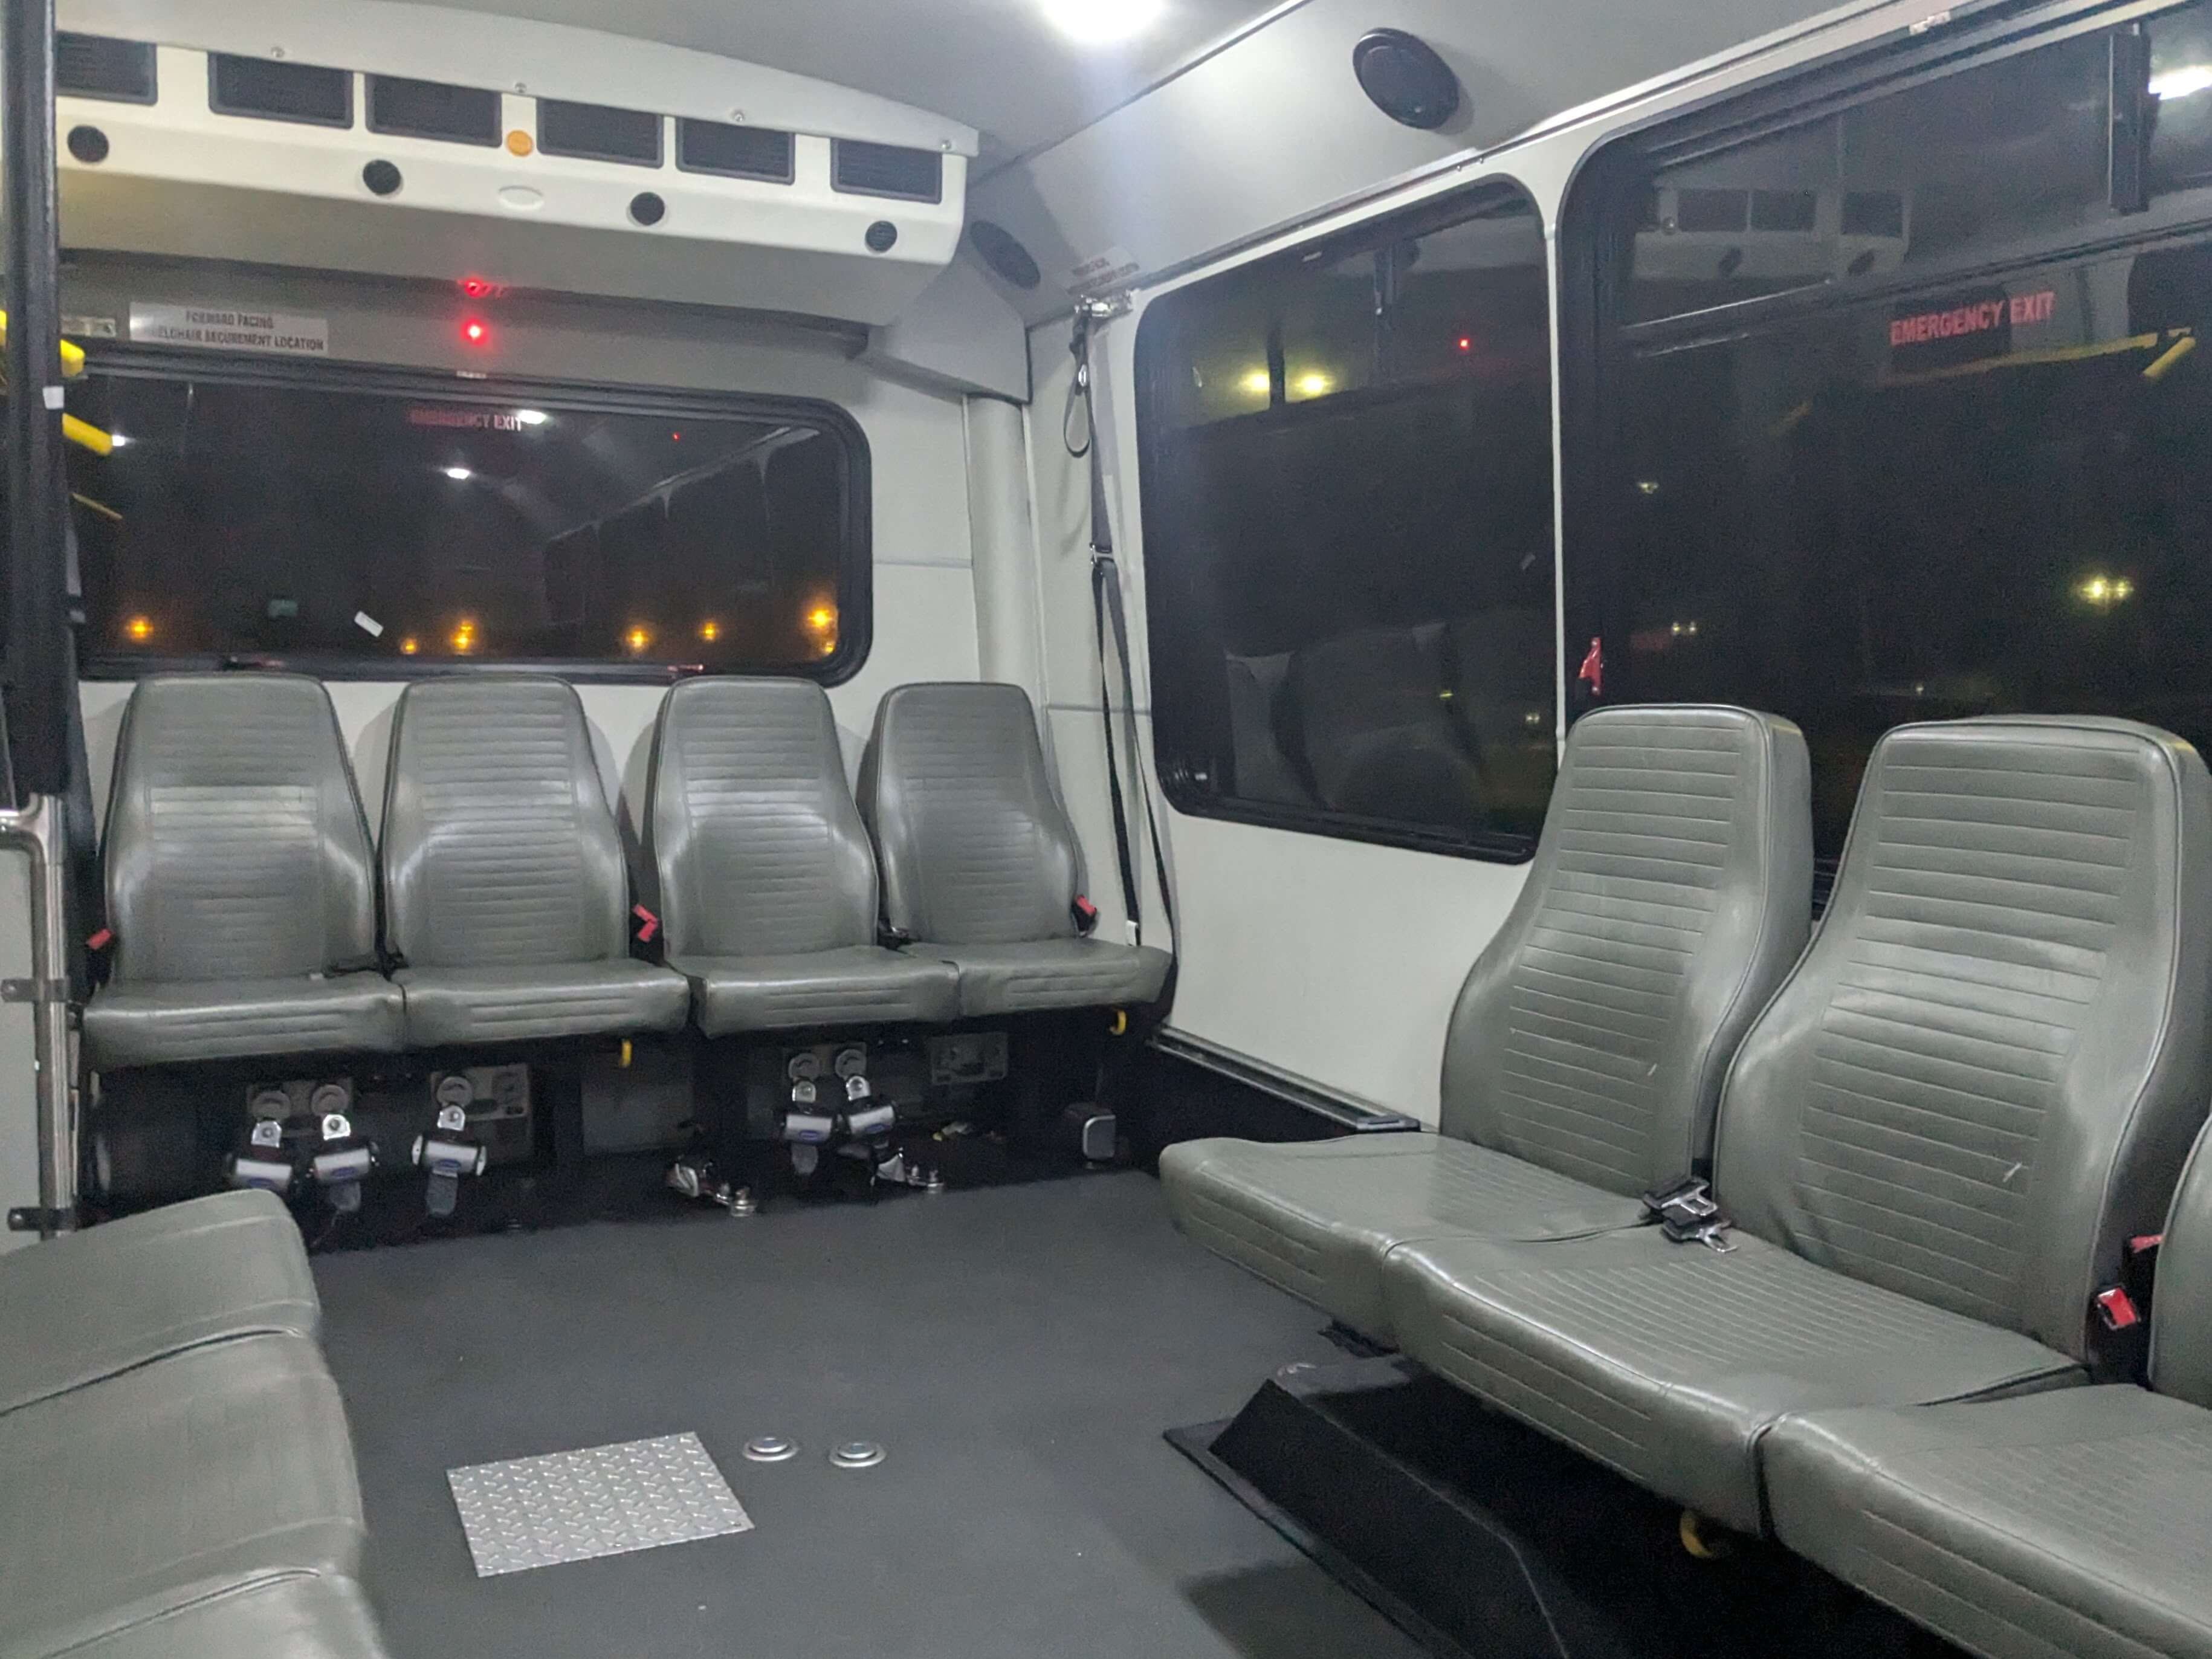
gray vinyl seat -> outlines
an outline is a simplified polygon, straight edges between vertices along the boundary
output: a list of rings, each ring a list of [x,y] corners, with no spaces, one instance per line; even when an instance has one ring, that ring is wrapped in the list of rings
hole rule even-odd
[[[95,1070],[288,1054],[395,1052],[402,1042],[401,994],[376,972],[375,884],[368,835],[337,718],[322,685],[303,676],[243,673],[154,676],[140,681],[125,707],[104,838],[105,882],[114,941],[112,980],[85,1008],[82,1030],[88,1063]]]
[[[36,1335],[0,1344],[0,1417],[189,1349],[249,1335],[288,1333],[313,1338],[319,1329],[320,1305],[298,1229],[282,1201],[266,1192],[240,1190],[167,1206],[0,1257],[0,1330]]]
[[[295,1334],[270,1334],[206,1344],[0,1416],[0,1659],[41,1659],[87,1648],[125,1638],[208,1601],[286,1579],[345,1579],[356,1573],[365,1533],[342,1403],[313,1341]],[[201,1650],[248,1655],[252,1649],[216,1645]]]
[[[363,1593],[351,1580],[316,1573],[287,1572],[240,1580],[220,1579],[187,1592],[173,1605],[149,1610],[137,1623],[68,1649],[67,1659],[385,1659],[386,1653]]]
[[[1440,1133],[1368,1136],[1287,1146],[1211,1139],[1168,1147],[1159,1166],[1172,1216],[1185,1233],[1376,1340],[1397,1340],[1384,1291],[1384,1263],[1401,1245],[1443,1235],[1548,1240],[1637,1224],[1644,1212],[1638,1196],[1705,1167],[1723,1073],[1738,1041],[1802,950],[1809,926],[1812,861],[1808,752],[1791,723],[1740,708],[1652,705],[1595,711],[1574,725],[1531,872],[1504,924],[1475,963],[1457,1000],[1442,1057]]]
[[[2212,1089],[2207,1038],[2212,980],[2212,782],[2193,749],[2154,729],[2113,720],[2012,718],[1899,727],[1872,755],[1830,905],[1807,953],[1744,1040],[1722,1091],[1716,1152],[1715,1196],[1737,1223],[1730,1253],[1668,1242],[1651,1229],[1539,1245],[1462,1237],[1407,1244],[1385,1268],[1386,1303],[1405,1349],[1431,1369],[1660,1493],[1746,1532],[1764,1527],[1759,1443],[1781,1418],[1839,1407],[1916,1406],[2071,1387],[2089,1379],[2094,1291],[2117,1278],[2124,1239],[2155,1230]]]
[[[675,1030],[687,1019],[690,988],[678,975],[629,957],[630,900],[623,846],[596,763],[580,701],[568,684],[548,677],[498,675],[416,681],[404,690],[393,712],[381,849],[388,943],[405,965],[393,975],[405,995],[405,1040],[411,1048],[490,1045],[520,1041]]]
[[[2125,1382],[1992,1402],[1819,1413],[1782,1419],[1760,1451],[1776,1533],[1790,1547],[1966,1650],[1990,1659],[2212,1659],[2212,1156],[2201,1139],[2176,1197],[2159,1261],[2148,1390]]]
[[[906,953],[948,962],[957,970],[960,1013],[972,1017],[1148,1003],[1159,997],[1170,963],[1165,951],[1079,936],[1072,909],[1081,884],[1080,853],[1072,826],[1051,785],[1028,696],[1014,685],[964,683],[898,687],[882,698],[860,775],[859,804],[878,848],[885,915],[891,927],[914,940]]]
[[[660,917],[669,965],[690,981],[694,1022],[705,1036],[865,1024],[951,1021],[959,1012],[959,975],[944,960],[886,949],[876,942],[879,906],[875,855],[846,779],[835,720],[825,692],[810,681],[716,678],[686,680],[667,694],[656,722],[649,773],[646,862],[658,875]]]

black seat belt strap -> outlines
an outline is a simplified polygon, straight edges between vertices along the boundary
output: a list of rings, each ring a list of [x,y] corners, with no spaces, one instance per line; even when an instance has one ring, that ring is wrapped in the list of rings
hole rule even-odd
[[[1102,718],[1106,750],[1108,781],[1119,876],[1133,943],[1142,944],[1142,908],[1116,741],[1107,653],[1109,628],[1119,665],[1124,705],[1133,723],[1135,719],[1133,675],[1125,605],[1113,543],[1109,507],[1096,426],[1089,349],[1091,329],[1097,313],[1087,307],[1078,309],[1071,346],[1076,362],[1063,434],[1070,455],[1088,460],[1092,590],[1095,636],[1099,654]],[[1173,927],[1173,912],[1166,864],[1140,755],[1134,762],[1135,775],[1166,921]],[[1074,404],[1081,400],[1085,437],[1079,446],[1073,438]]]

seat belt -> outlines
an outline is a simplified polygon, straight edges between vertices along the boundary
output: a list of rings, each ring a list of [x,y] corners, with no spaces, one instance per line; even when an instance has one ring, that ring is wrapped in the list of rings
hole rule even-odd
[[[1091,334],[1094,325],[1117,313],[1109,301],[1085,301],[1077,308],[1071,345],[1076,365],[1063,422],[1063,439],[1070,456],[1088,461],[1091,576],[1095,635],[1100,661],[1101,706],[1116,859],[1133,945],[1143,943],[1142,908],[1119,761],[1108,667],[1107,641],[1110,627],[1124,701],[1134,731],[1133,674],[1126,611],[1112,536],[1110,515],[1091,395]],[[1134,775],[1159,887],[1164,916],[1170,929],[1175,926],[1171,890],[1139,744]],[[1079,447],[1073,435],[1077,401],[1082,406],[1084,438]]]

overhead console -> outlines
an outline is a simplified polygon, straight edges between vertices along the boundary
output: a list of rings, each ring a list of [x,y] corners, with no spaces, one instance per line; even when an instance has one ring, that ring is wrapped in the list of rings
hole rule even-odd
[[[63,0],[58,58],[60,180],[65,247],[449,280],[468,276],[521,288],[809,314],[879,325],[894,321],[954,258],[977,133],[941,117],[833,84],[704,53],[586,30],[377,0],[323,0],[312,9],[264,0]]]

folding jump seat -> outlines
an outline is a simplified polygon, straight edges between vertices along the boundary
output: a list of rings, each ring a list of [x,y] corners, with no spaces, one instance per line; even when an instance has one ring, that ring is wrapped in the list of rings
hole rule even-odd
[[[1742,1042],[1720,1100],[1713,1196],[1735,1223],[1725,1252],[1644,1229],[1537,1246],[1495,1239],[1437,1238],[1402,1246],[1385,1268],[1386,1304],[1404,1349],[1435,1370],[1656,1492],[1745,1532],[1764,1527],[1759,1443],[1783,1417],[1853,1406],[1906,1407],[2071,1387],[2088,1380],[2099,1289],[2118,1281],[2125,1240],[2156,1231],[2212,1090],[2212,783],[2195,750],[2166,733],[2116,720],[2009,718],[1907,726],[1885,736],[1872,756],[1830,905],[1807,953]]]
[[[1783,1419],[1763,1443],[1762,1459],[1776,1532],[1787,1545],[1966,1649],[1991,1659],[2212,1659],[2212,1157],[2201,1139],[2173,1204],[2158,1257],[2148,1390],[2127,1382],[1985,1403],[1824,1412]]]
[[[1383,1264],[1402,1245],[1442,1234],[1546,1239],[1635,1225],[1644,1213],[1638,1194],[1675,1183],[1705,1167],[1723,1073],[1740,1037],[1801,951],[1809,926],[1812,862],[1808,756],[1802,734],[1788,721],[1733,708],[1650,706],[1595,711],[1573,726],[1533,866],[1513,909],[1466,980],[1448,1030],[1443,1059],[1441,1133],[1393,1133],[1281,1146],[1210,1139],[1169,1147],[1160,1170],[1175,1220],[1189,1236],[1377,1340],[1396,1340],[1383,1291]]]
[[[1080,936],[1073,908],[1081,878],[1080,852],[1072,826],[1051,786],[1029,698],[1016,686],[988,684],[935,684],[902,686],[883,697],[861,773],[859,803],[878,848],[886,921],[912,941],[906,954],[949,962],[957,972],[960,1013],[978,1016],[1146,1003],[1158,998],[1170,963],[1166,952]]]
[[[82,1025],[87,1062],[94,1070],[296,1054],[396,1052],[402,1042],[401,994],[377,972],[374,872],[368,830],[329,696],[317,680],[289,674],[155,675],[139,682],[125,711],[103,846],[105,880],[114,941],[112,980],[89,1002]]]
[[[630,898],[623,851],[574,689],[554,678],[503,675],[421,680],[406,687],[394,710],[381,842],[388,943],[404,964],[394,976],[405,995],[405,1037],[410,1047],[475,1046],[529,1040],[674,1030],[685,1023],[690,993],[680,975],[629,956]]]
[[[834,718],[825,693],[809,681],[716,678],[686,680],[669,692],[656,722],[648,788],[647,864],[658,872],[660,915],[670,967],[690,981],[695,1023],[705,1035],[896,1022],[947,1022],[959,1014],[959,974],[936,957],[891,951],[877,943],[879,903],[875,856],[846,779]]]

